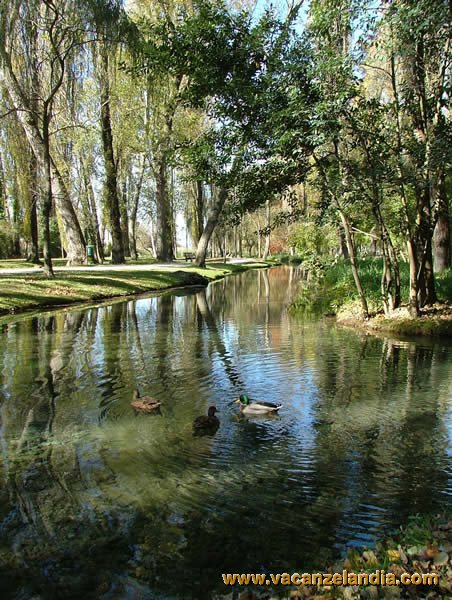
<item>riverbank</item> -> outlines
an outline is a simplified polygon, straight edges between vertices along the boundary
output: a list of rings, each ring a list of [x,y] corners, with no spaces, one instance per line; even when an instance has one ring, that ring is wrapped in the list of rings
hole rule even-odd
[[[55,269],[55,279],[46,279],[41,272],[34,273],[13,273],[0,271],[0,315],[15,314],[32,310],[62,307],[79,303],[85,303],[183,287],[201,286],[224,277],[251,269],[268,267],[269,263],[253,261],[237,263],[209,263],[204,270],[191,265],[177,264],[160,265],[158,264],[84,267],[67,269]]]
[[[411,317],[406,306],[397,309],[389,319],[382,313],[371,316],[368,320],[363,318],[359,307],[356,301],[347,304],[338,311],[337,318],[337,323],[343,326],[368,331],[374,333],[390,333],[402,336],[452,336],[452,306],[444,303],[438,303],[430,307],[424,308],[420,316],[415,318]]]
[[[405,336],[447,336],[452,334],[452,269],[436,275],[437,293],[439,301],[434,306],[423,309],[420,317],[414,318],[410,316],[407,306],[409,273],[407,264],[400,264],[402,306],[389,318],[385,317],[381,308],[380,286],[381,270],[381,259],[360,259],[359,270],[363,287],[365,291],[371,317],[364,319],[349,263],[342,260],[318,273],[309,273],[308,280],[299,297],[293,304],[291,308],[294,313],[311,313],[335,316],[339,324],[375,333],[389,333]]]
[[[282,588],[282,594],[274,591],[269,593],[268,587],[251,586],[246,590],[241,587],[242,593],[223,596],[224,600],[235,598],[242,600],[279,600],[283,598],[296,599],[327,600],[335,598],[342,598],[346,600],[375,600],[379,599],[394,600],[401,598],[414,598],[443,599],[452,597],[452,546],[451,542],[452,530],[452,522],[443,517],[433,516],[426,517],[414,516],[407,525],[377,543],[374,548],[359,551],[355,549],[350,550],[346,558],[333,564],[323,566],[316,572],[342,575],[347,570],[348,585],[310,585],[306,583],[288,588]],[[379,573],[381,578],[383,570],[386,585],[359,585],[354,583],[353,575]],[[396,585],[402,574],[414,575],[413,582],[419,581],[417,575],[434,574],[437,578],[437,583]],[[304,572],[299,572],[301,578]]]

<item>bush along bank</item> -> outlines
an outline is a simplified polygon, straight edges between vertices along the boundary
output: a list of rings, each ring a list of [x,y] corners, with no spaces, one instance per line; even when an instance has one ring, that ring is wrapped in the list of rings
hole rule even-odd
[[[337,317],[337,322],[343,325],[356,327],[375,332],[380,331],[403,335],[450,335],[452,331],[452,269],[446,271],[436,276],[438,302],[431,306],[424,307],[418,317],[412,317],[408,309],[409,279],[409,268],[405,263],[400,263],[400,276],[401,306],[385,315],[382,305],[381,282],[382,260],[378,259],[359,259],[358,267],[363,288],[365,292],[369,313],[368,319],[363,313],[361,301],[354,282],[350,263],[343,259],[333,261],[314,259],[301,263],[307,274],[307,283],[303,287],[299,296],[291,306],[293,313],[333,315]]]

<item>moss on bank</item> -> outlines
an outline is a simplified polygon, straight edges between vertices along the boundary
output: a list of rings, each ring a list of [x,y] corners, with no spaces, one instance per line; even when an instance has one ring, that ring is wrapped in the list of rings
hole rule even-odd
[[[205,270],[192,266],[182,267],[178,265],[162,269],[154,268],[135,270],[131,266],[129,270],[94,270],[89,268],[78,270],[57,272],[55,279],[47,279],[41,273],[22,275],[0,275],[0,314],[16,313],[39,308],[47,308],[95,301],[187,286],[204,285],[212,281],[253,268],[267,267],[267,263],[252,262],[243,264],[209,263]]]
[[[452,336],[452,307],[448,304],[439,304],[423,309],[421,316],[416,318],[410,316],[406,307],[396,310],[391,318],[387,318],[382,314],[373,315],[370,319],[364,320],[362,317],[357,301],[344,305],[339,311],[337,315],[337,322],[342,325],[366,330],[372,332],[390,333],[408,337],[415,336],[427,337],[436,336]]]

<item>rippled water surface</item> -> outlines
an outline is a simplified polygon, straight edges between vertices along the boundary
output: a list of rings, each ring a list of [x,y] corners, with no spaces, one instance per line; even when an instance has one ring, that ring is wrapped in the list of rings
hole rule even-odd
[[[212,285],[207,289],[140,299],[81,311],[75,309],[0,324],[1,414],[0,513],[0,584],[3,598],[211,598],[224,591],[221,572],[302,571],[344,551],[347,546],[369,544],[380,533],[415,513],[450,509],[452,346],[446,341],[397,342],[338,328],[330,320],[305,320],[287,313],[287,305],[297,292],[300,276],[298,270],[281,267],[265,271],[252,271]],[[242,419],[232,401],[244,391],[253,398],[284,403],[279,417]],[[221,425],[215,437],[192,437],[192,422],[212,404],[218,406]],[[136,415],[130,406],[134,387],[162,401],[161,415]]]

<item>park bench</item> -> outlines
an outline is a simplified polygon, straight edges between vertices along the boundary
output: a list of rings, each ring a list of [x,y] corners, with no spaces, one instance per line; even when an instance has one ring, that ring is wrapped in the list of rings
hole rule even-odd
[[[193,261],[196,257],[195,253],[191,252],[184,252],[184,257],[186,262],[189,261]]]

